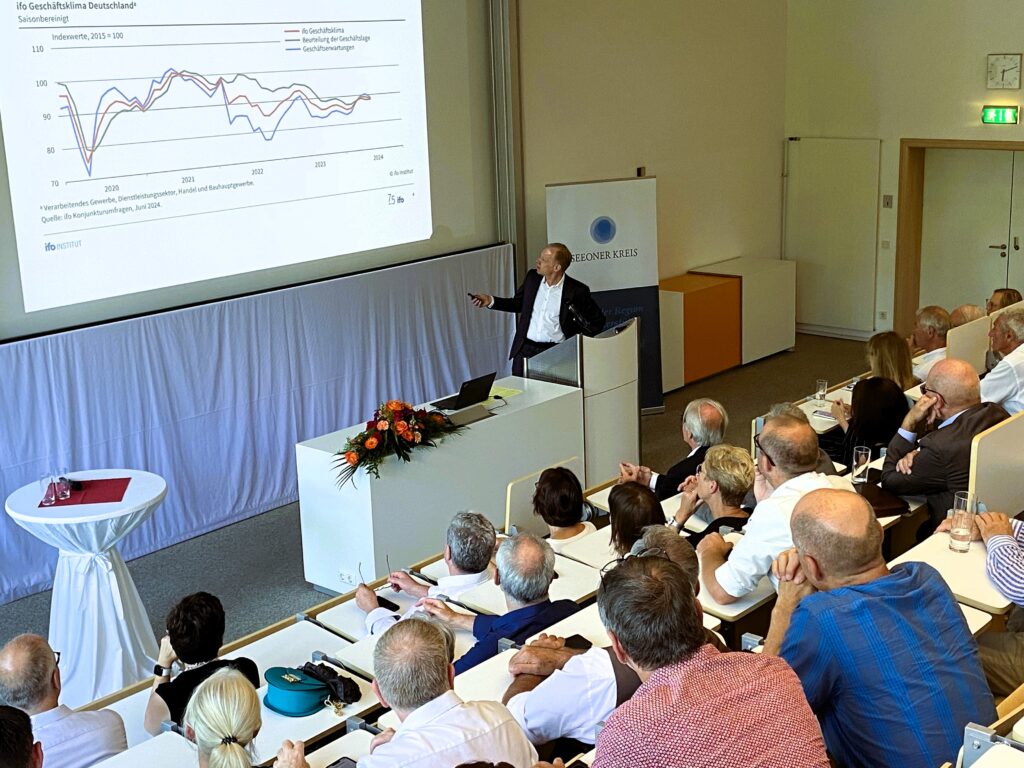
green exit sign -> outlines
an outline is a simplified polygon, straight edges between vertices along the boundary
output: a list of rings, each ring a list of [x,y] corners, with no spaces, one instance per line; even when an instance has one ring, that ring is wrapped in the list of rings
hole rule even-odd
[[[982,111],[982,120],[983,124],[998,124],[1002,125],[1011,124],[1018,124],[1019,120],[1019,106],[991,106],[985,105]]]

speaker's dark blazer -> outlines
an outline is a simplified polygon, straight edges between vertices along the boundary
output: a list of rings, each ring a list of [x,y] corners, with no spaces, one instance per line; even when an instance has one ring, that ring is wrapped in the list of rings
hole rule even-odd
[[[882,471],[882,487],[898,495],[926,495],[933,527],[946,517],[947,510],[952,508],[955,491],[968,490],[971,447],[971,443],[974,436],[1008,418],[1008,412],[996,403],[981,403],[967,409],[951,424],[921,436],[915,445],[897,433],[889,444]],[[914,458],[911,474],[905,476],[896,470],[897,462],[916,448],[921,452]]]
[[[592,336],[600,332],[603,328],[605,321],[604,313],[591,296],[589,288],[584,284],[565,274],[563,280],[559,320],[562,332],[567,339],[577,334]],[[520,351],[526,339],[532,313],[542,277],[536,270],[531,269],[512,298],[495,297],[491,309],[517,313],[516,330],[509,355],[510,359],[520,356]],[[581,324],[574,315],[573,310],[583,322]]]

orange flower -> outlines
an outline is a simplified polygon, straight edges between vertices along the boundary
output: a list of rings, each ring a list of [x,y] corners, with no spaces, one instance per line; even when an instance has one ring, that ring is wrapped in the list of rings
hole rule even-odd
[[[365,441],[364,445],[367,450],[371,450],[375,449],[378,445],[379,440],[375,437],[370,437]]]
[[[401,433],[402,438],[408,442],[412,442],[414,440],[414,436],[411,430],[407,430]]]
[[[377,430],[382,431],[387,431],[390,426],[388,421],[382,419],[376,423]]]
[[[395,422],[395,430],[404,437],[404,433],[409,432],[409,425],[405,420]]]
[[[398,400],[391,400],[386,402],[386,408],[391,411],[401,410],[405,405],[402,401]]]
[[[345,460],[349,465],[354,466],[358,464],[359,460],[359,456],[357,452],[353,451],[348,451],[345,455]]]
[[[418,444],[422,441],[422,437],[421,433],[417,431],[418,432],[414,432],[414,442]]]

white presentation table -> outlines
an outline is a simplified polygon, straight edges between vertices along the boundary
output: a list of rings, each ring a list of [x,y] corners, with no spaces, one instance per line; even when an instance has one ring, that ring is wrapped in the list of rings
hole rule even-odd
[[[1005,614],[1011,608],[1011,602],[1000,594],[985,572],[986,550],[983,542],[971,542],[969,551],[965,553],[955,553],[948,548],[949,537],[948,533],[936,533],[889,563],[890,566],[913,561],[926,562],[937,570],[960,602],[993,615]]]
[[[316,619],[338,631],[354,642],[367,636],[365,621],[366,614],[360,609],[353,598],[322,612],[317,615]],[[374,590],[377,594],[390,600],[399,606],[398,612],[403,614],[410,608],[414,606],[418,599],[401,592],[395,592],[387,583]]]
[[[357,730],[346,734],[327,745],[315,751],[310,755],[307,751],[306,759],[311,768],[325,768],[342,757],[348,757],[356,761],[369,753],[370,743],[374,737],[366,730]]]
[[[509,398],[505,407],[490,407],[494,415],[471,425],[460,434],[448,437],[435,448],[414,450],[408,464],[392,456],[385,460],[378,480],[361,471],[339,490],[334,454],[343,448],[347,439],[365,428],[364,423],[296,444],[296,455],[305,580],[330,593],[345,593],[356,586],[360,563],[365,581],[386,575],[386,554],[394,567],[423,560],[442,548],[444,532],[455,511],[469,509],[483,513],[497,528],[504,525],[506,492],[509,482],[573,456],[584,458],[582,389],[516,377],[506,377],[495,385],[523,391]]]
[[[224,658],[248,657],[256,663],[261,678],[268,668],[275,666],[299,666],[306,661],[310,661],[313,650],[320,650],[334,657],[341,648],[347,645],[346,641],[308,622],[301,622],[286,627],[226,654]],[[111,704],[108,708],[118,713],[124,721],[129,748],[153,740],[143,727],[144,714],[150,695],[148,688]],[[357,680],[365,694],[360,703],[366,703],[366,692],[370,691],[365,681]],[[260,691],[261,702],[266,688],[265,684]],[[264,717],[274,714],[264,708]],[[342,670],[348,677],[355,677],[349,672]],[[370,696],[371,703],[376,705],[376,699]],[[321,725],[319,720],[314,727]]]
[[[140,470],[108,469],[75,472],[70,475],[76,480],[131,478],[121,502],[39,507],[40,491],[36,482],[15,490],[6,500],[6,513],[22,528],[59,551],[53,583],[48,643],[62,654],[62,703],[75,708],[150,676],[158,648],[148,615],[116,544],[138,527],[166,497],[167,483],[157,475]]]
[[[167,732],[147,740],[115,756],[96,764],[95,768],[180,768],[198,766],[198,752],[195,745],[182,736],[175,733]]]

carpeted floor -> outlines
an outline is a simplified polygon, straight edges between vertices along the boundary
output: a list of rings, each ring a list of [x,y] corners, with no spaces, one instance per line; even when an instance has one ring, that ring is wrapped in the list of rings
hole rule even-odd
[[[297,504],[292,504],[129,562],[128,566],[158,636],[164,633],[163,620],[172,604],[184,594],[202,589],[220,596],[227,614],[226,640],[230,641],[325,600],[304,581]],[[726,440],[741,447],[749,444],[750,421],[776,402],[799,399],[811,392],[818,377],[839,381],[865,371],[864,343],[800,334],[795,349],[687,386],[666,396],[665,413],[644,417],[642,424],[642,461],[656,470],[665,470],[684,454],[678,428],[682,408],[694,397],[712,397],[722,402],[731,416]],[[23,631],[47,635],[50,597],[49,591],[0,606],[0,645]]]

